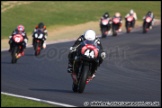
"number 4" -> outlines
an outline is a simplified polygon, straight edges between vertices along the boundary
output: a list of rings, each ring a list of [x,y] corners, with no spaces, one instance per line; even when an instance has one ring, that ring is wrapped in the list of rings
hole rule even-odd
[[[91,51],[88,49],[85,53],[85,55],[90,57],[93,58],[94,58],[94,51],[89,52]]]

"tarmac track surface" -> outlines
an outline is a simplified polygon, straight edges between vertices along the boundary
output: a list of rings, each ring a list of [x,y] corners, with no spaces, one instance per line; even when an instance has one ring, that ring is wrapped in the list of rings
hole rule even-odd
[[[76,106],[84,106],[84,102],[102,101],[100,102],[125,101],[142,101],[146,102],[149,101],[153,102],[156,101],[161,102],[161,38],[161,26],[156,26],[145,34],[142,33],[142,30],[132,32],[128,34],[126,33],[121,34],[116,37],[111,36],[101,40],[104,48],[108,56],[98,69],[96,73],[96,78],[91,81],[86,87],[83,94],[75,93],[72,90],[72,80],[70,74],[66,72],[68,60],[67,57],[69,51],[69,47],[73,45],[74,41],[54,44],[48,45],[46,49],[42,51],[40,57],[35,57],[33,48],[27,48],[25,51],[25,56],[18,60],[17,64],[11,64],[11,57],[9,52],[5,51],[1,52],[1,92],[6,92],[21,95],[38,98],[51,101],[59,102]]]

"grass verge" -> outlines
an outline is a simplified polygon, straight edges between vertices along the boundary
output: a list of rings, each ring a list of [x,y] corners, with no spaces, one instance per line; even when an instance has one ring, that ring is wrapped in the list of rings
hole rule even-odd
[[[25,26],[27,34],[31,34],[35,25],[41,21],[42,21],[47,25],[47,29],[53,28],[53,30],[63,26],[72,26],[78,24],[80,24],[92,21],[98,21],[103,14],[104,12],[108,11],[110,14],[110,16],[113,16],[116,11],[120,12],[123,17],[128,13],[130,9],[134,9],[137,14],[138,20],[141,21],[143,16],[145,15],[148,10],[154,11],[155,17],[159,19],[161,16],[161,9],[160,11],[161,6],[160,1],[38,1],[27,3],[23,3],[23,1],[20,1],[15,4],[9,4],[9,2],[3,2],[2,1],[1,10],[1,23],[2,21],[1,28],[1,39],[3,39],[8,38],[8,37],[18,24],[22,24]],[[4,5],[8,3],[7,7],[11,7],[5,10],[6,7]]]
[[[33,101],[31,100],[19,98],[11,96],[6,96],[8,95],[1,94],[1,107],[12,107],[10,106],[15,107],[57,107],[59,106],[50,105],[45,103]]]

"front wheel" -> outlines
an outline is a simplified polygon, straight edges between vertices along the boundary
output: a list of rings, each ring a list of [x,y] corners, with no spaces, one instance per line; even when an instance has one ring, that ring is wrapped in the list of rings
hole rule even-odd
[[[131,29],[132,28],[127,26],[126,29],[127,33],[130,33]]]
[[[112,27],[113,36],[117,36],[116,27],[114,24]]]
[[[16,46],[12,48],[11,57],[12,55],[11,63],[16,63],[17,61],[17,56],[16,58],[18,47]]]
[[[104,26],[101,30],[102,36],[102,38],[106,38],[107,36],[107,31],[105,27]]]
[[[73,92],[78,92],[78,85],[74,83],[73,82],[72,87]]]
[[[79,93],[83,93],[83,92],[85,88],[87,77],[88,77],[89,67],[88,65],[83,65],[82,70],[82,71],[79,82],[78,83],[78,91]]]
[[[40,43],[36,42],[35,45],[35,56],[36,56],[40,55],[41,49]]]
[[[132,26],[132,22],[130,22],[126,21],[126,32],[129,33],[130,33],[133,25]]]
[[[143,28],[143,33],[147,33],[148,27],[147,29],[148,25],[147,23],[144,23]]]

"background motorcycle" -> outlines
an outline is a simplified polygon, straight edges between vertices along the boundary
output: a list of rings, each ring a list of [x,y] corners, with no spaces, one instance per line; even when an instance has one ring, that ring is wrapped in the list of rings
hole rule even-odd
[[[135,20],[133,16],[127,16],[129,17],[125,18],[126,24],[126,30],[128,34],[132,29],[133,25],[133,20]]]
[[[111,29],[111,24],[112,22],[108,19],[102,19],[100,23],[101,35],[102,33],[101,37],[104,38],[108,35],[109,30]]]
[[[144,19],[143,26],[143,33],[147,33],[148,29],[149,30],[152,20],[152,18],[151,17],[147,17]]]
[[[97,60],[98,54],[98,50],[97,45],[93,44],[95,43],[91,41],[86,41],[88,40],[84,41],[83,41],[78,48],[78,51],[77,49],[76,54],[74,62],[73,61],[74,72],[72,72],[71,77],[72,75],[73,83],[72,88],[74,92],[76,92],[83,93],[83,92],[85,88],[86,84],[88,84],[88,78],[91,76],[92,72],[91,74],[91,69],[94,68],[93,65],[94,61],[96,64],[98,61],[97,62],[98,58]]]
[[[120,19],[118,18],[113,18],[112,21],[112,30],[113,36],[117,36],[117,32],[118,32],[120,24]]]
[[[11,63],[16,63],[19,58],[21,57],[21,53],[23,49],[22,43],[24,40],[23,36],[21,34],[17,34],[13,36],[12,39],[13,41],[11,49],[11,54],[12,60],[11,58]]]
[[[44,40],[44,38],[45,34],[44,34],[43,30],[39,29],[34,33],[34,45],[33,45],[35,52],[35,56],[41,55],[40,54]]]

